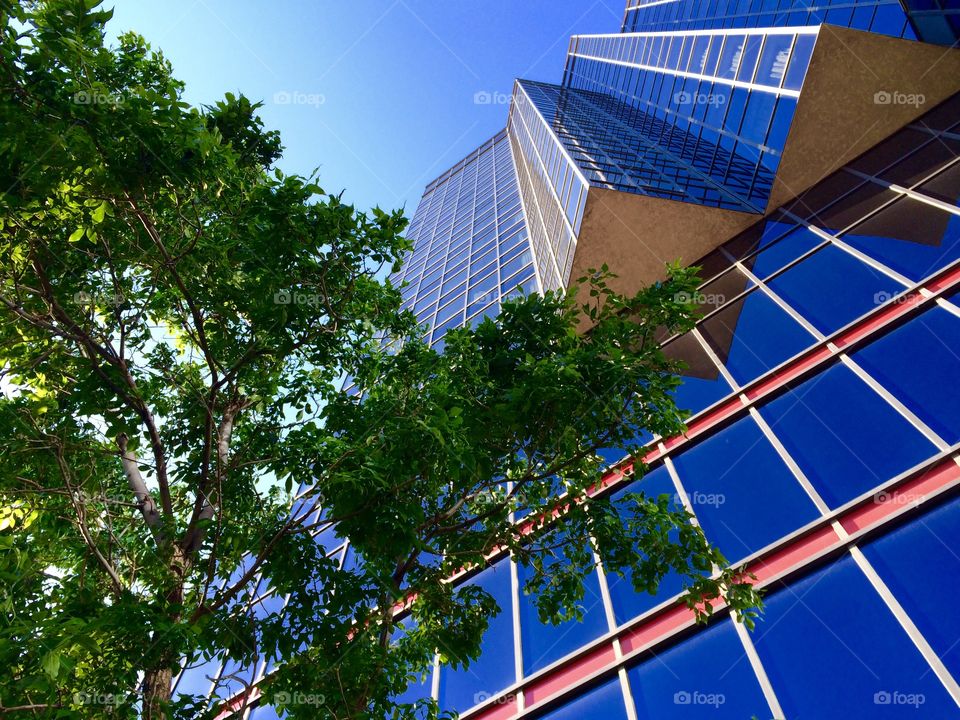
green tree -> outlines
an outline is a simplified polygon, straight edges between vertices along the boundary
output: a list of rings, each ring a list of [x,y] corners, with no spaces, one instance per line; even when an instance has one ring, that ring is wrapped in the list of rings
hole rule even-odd
[[[674,268],[668,280],[627,299],[607,290],[604,271],[584,279],[580,292],[515,299],[495,321],[450,333],[442,355],[424,345],[395,288],[381,278],[407,251],[402,213],[360,212],[306,179],[271,170],[282,149],[277,134],[264,129],[250,100],[231,95],[207,108],[190,107],[163,56],[133,33],[106,47],[103,29],[111,14],[95,0],[0,1],[0,342],[0,665],[0,713],[52,717],[199,717],[199,701],[170,698],[170,680],[181,662],[226,657],[244,667],[266,658],[283,661],[266,689],[312,693],[323,702],[289,712],[338,718],[406,716],[418,709],[390,703],[440,650],[445,662],[462,664],[477,656],[480,636],[497,605],[481,591],[440,582],[456,570],[477,565],[499,548],[530,567],[541,616],[554,621],[577,615],[584,575],[600,556],[609,572],[631,571],[638,591],[650,591],[671,568],[686,577],[691,606],[721,595],[749,621],[758,599],[706,542],[700,530],[662,499],[636,495],[623,507],[587,496],[602,466],[598,448],[629,449],[641,429],[669,436],[684,429],[670,396],[677,368],[660,353],[657,337],[691,326],[691,308],[681,300],[696,285],[692,271]],[[339,570],[312,534],[335,526],[364,562]],[[258,580],[288,600],[286,609],[255,617],[254,602]],[[368,390],[361,402],[338,390],[346,372]],[[394,609],[410,597],[411,621],[397,633]],[[521,536],[511,518],[527,512],[537,532]],[[311,488],[290,509],[293,492],[301,486]]]

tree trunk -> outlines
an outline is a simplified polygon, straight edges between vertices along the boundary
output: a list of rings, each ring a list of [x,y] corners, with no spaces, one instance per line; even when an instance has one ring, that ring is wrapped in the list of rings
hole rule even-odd
[[[143,690],[143,720],[165,720],[168,716],[168,711],[171,695],[173,672],[170,667],[160,669],[148,670],[145,674]]]

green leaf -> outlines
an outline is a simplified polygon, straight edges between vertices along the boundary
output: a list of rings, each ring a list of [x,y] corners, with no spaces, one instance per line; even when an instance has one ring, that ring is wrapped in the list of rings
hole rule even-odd
[[[86,231],[85,227],[79,227],[72,232],[67,240],[72,243],[79,241],[83,236]]]

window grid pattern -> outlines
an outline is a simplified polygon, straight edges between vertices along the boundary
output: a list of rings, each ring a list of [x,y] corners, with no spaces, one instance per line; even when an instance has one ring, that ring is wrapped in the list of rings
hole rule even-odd
[[[412,310],[426,329],[426,340],[439,347],[447,330],[498,312],[501,300],[521,287],[527,292],[537,290],[509,142],[502,131],[427,187],[408,231],[413,250],[400,272],[390,278],[393,283],[402,286],[403,308]]]
[[[816,0],[812,3],[801,0],[754,0],[748,3],[741,0],[654,0],[648,3],[628,0],[623,26],[625,32],[665,32],[685,30],[767,27],[811,26],[826,23],[908,39],[918,39],[899,0]]]
[[[665,342],[665,350],[688,362],[687,384],[719,384],[724,390],[686,394],[694,417],[708,417],[759,377],[774,378],[785,364],[870,314],[897,304],[902,294],[945,270],[960,268],[960,96],[865,155],[702,260],[704,282],[697,297],[708,312],[691,333]],[[867,330],[866,338],[850,352],[841,349],[802,383],[783,383],[739,415],[678,446],[653,440],[660,453],[655,466],[633,486],[654,495],[667,494],[690,510],[732,563],[760,555],[811,524],[829,522],[838,509],[882,492],[892,481],[933,463],[960,457],[960,402],[954,401],[960,366],[960,290],[954,285],[899,327]],[[568,699],[545,717],[599,717],[659,717],[674,705],[748,703],[745,716],[791,717],[810,711],[805,702],[817,702],[817,717],[873,716],[878,704],[901,702],[900,717],[918,717],[917,707],[939,717],[960,717],[959,662],[950,665],[947,646],[958,641],[923,614],[895,562],[899,532],[891,522],[883,534],[852,545],[824,568],[770,596],[770,617],[750,636],[725,616],[659,654],[659,661],[632,660],[620,679]],[[814,682],[802,678],[811,668],[789,668],[792,643],[814,631],[819,614],[838,612],[829,602],[851,603],[846,613],[866,612],[879,644],[843,632],[838,646],[827,638],[809,652],[822,652],[824,668],[839,663],[860,679],[862,695],[830,687],[831,677]],[[565,626],[553,644],[560,647],[596,646],[598,636],[651,616],[675,599],[675,586],[649,601],[624,608],[623,579],[605,575],[602,568],[589,582],[584,613],[602,615],[606,623]],[[547,673],[564,660],[529,644],[530,625],[536,622],[513,569],[503,611],[518,618],[512,644],[484,647],[498,659],[508,653],[519,669],[514,686]],[[918,386],[898,382],[902,368],[871,355],[874,345],[897,342],[903,332],[930,336],[935,341],[919,359],[939,394],[948,396],[939,417],[929,417]],[[955,547],[960,540],[960,501],[933,512],[950,514],[930,543]],[[777,323],[792,326],[800,340],[785,357],[771,353],[760,335],[775,331]],[[800,294],[786,279],[811,263],[824,282]],[[476,704],[514,688],[472,676]],[[722,655],[741,668],[717,678],[703,662]],[[934,597],[952,597],[943,577],[932,571],[924,576]],[[746,298],[763,298],[762,324],[752,324]],[[442,665],[434,685],[446,699],[454,681]],[[737,365],[737,341],[764,361]],[[903,203],[922,236],[903,237]],[[869,408],[869,424],[854,416],[852,425],[844,404]],[[800,596],[811,615],[783,613]],[[852,471],[823,476],[817,472],[833,462]],[[928,524],[922,517],[904,526],[925,535]],[[824,426],[804,431],[811,409]],[[658,665],[669,665],[672,678],[655,679]],[[851,592],[815,592],[820,582]],[[830,284],[832,266],[843,268],[841,282]],[[763,509],[749,505],[763,484]],[[731,333],[727,338],[716,327],[718,317]],[[686,653],[699,674],[687,672]],[[822,294],[821,305],[809,299]]]
[[[551,126],[541,113],[529,93],[530,85],[522,80],[516,82],[509,114],[508,132],[516,160],[518,181],[527,215],[533,253],[544,290],[558,290],[565,286],[572,266],[577,237],[585,208],[589,182]]]
[[[819,28],[782,28],[736,32],[708,31],[576,36],[571,40],[563,86],[608,97],[632,109],[644,121],[634,123],[645,139],[698,177],[700,184],[719,186],[737,198],[739,208],[723,195],[705,200],[694,194],[691,201],[739,209],[758,210],[766,205]]]

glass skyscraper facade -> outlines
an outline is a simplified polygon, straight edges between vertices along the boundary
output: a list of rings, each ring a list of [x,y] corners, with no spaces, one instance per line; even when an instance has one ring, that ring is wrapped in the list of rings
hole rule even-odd
[[[649,471],[637,478],[632,458],[615,458],[596,492],[665,495],[689,511],[731,563],[747,567],[766,594],[766,610],[752,633],[734,621],[721,603],[707,625],[696,625],[677,578],[669,575],[655,595],[635,594],[629,579],[607,574],[601,564],[587,579],[583,621],[553,626],[540,623],[532,599],[523,594],[524,570],[502,554],[460,580],[484,587],[503,609],[484,635],[482,656],[463,671],[439,662],[426,681],[410,687],[404,701],[428,696],[465,718],[644,719],[960,718],[960,617],[951,608],[960,584],[960,50],[938,47],[915,69],[898,60],[950,42],[957,9],[945,0],[904,4],[882,0],[804,4],[790,0],[630,0],[621,34],[573,37],[561,85],[518,80],[504,129],[427,186],[409,229],[415,247],[395,280],[436,348],[450,329],[496,313],[507,294],[565,287],[573,272],[598,256],[616,271],[651,265],[648,276],[625,273],[634,290],[662,270],[662,263],[635,259],[655,241],[646,224],[669,239],[653,256],[700,265],[702,317],[691,332],[664,340],[664,351],[687,364],[675,399],[690,414],[685,435],[650,440],[641,459]],[[883,126],[883,133],[816,171],[798,172],[790,154],[813,166],[840,126],[817,124],[830,105],[869,91],[871,100],[856,106],[856,136]],[[879,85],[832,87],[830,64],[852,39],[884,50],[866,59]],[[215,661],[182,674],[185,687],[230,676],[235,669]],[[233,715],[272,720],[278,714],[253,694],[231,704]],[[351,563],[349,545],[329,530],[317,539],[344,563]],[[681,229],[693,212],[702,231],[695,243]],[[896,94],[922,96],[912,108],[894,107]],[[260,666],[244,676],[252,683],[270,669]],[[224,699],[239,691],[219,684],[216,694]]]

